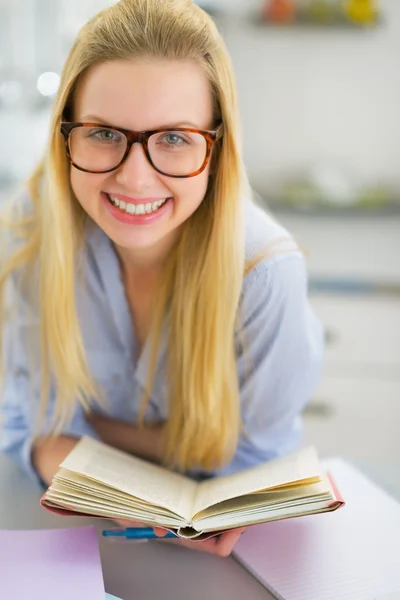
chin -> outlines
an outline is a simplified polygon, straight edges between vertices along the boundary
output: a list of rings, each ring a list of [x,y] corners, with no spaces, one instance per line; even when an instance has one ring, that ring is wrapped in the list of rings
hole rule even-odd
[[[148,250],[157,246],[167,239],[168,234],[156,236],[143,235],[141,232],[132,232],[127,235],[119,234],[115,231],[110,235],[106,230],[106,233],[115,244],[123,248],[132,252]]]

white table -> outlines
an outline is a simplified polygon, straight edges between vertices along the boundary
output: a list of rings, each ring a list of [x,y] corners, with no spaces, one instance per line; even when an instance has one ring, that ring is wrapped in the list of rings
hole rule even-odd
[[[232,558],[220,558],[180,548],[164,542],[154,541],[143,543],[122,542],[112,543],[100,537],[100,548],[106,591],[126,600],[242,600],[246,598],[253,600],[273,600],[273,597]],[[109,527],[110,522],[105,520],[67,517],[61,517],[51,514],[40,507],[39,500],[43,491],[28,479],[19,469],[4,456],[0,455],[0,529],[26,529],[59,528],[88,525],[95,525],[99,530]],[[380,461],[364,463],[360,461],[355,465],[390,492],[394,496],[400,499],[400,463],[395,459],[391,464]]]
[[[220,558],[180,548],[166,542],[154,541],[144,543],[120,542],[114,543],[101,538],[100,547],[104,578],[106,591],[126,600],[215,600],[242,600],[246,598],[253,600],[271,600],[272,596],[232,558]],[[42,492],[40,488],[26,478],[18,468],[5,457],[0,454],[0,529],[27,529],[60,528],[88,525],[95,525],[99,530],[110,526],[109,521],[82,518],[62,517],[51,514],[40,507],[39,502]]]

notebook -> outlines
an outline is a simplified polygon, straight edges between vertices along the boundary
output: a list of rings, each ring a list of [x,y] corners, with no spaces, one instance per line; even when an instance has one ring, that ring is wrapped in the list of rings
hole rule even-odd
[[[19,600],[23,599],[36,600],[104,600],[105,594],[96,528],[91,527],[48,530],[0,530],[0,597],[9,600]]]
[[[360,473],[352,466],[340,459],[332,459],[324,462],[324,467],[330,471],[346,499],[346,505],[338,512],[322,515],[316,515],[253,526],[247,529],[235,548],[234,555],[266,588],[280,600],[376,600],[397,599],[400,592],[400,504]]]

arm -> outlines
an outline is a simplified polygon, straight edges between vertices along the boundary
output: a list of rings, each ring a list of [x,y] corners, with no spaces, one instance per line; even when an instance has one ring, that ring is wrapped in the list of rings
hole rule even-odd
[[[241,408],[244,430],[241,435],[235,456],[230,464],[218,473],[227,474],[281,456],[297,449],[302,440],[302,429],[301,412],[310,399],[319,380],[323,355],[323,331],[320,323],[311,309],[307,295],[307,275],[304,260],[300,252],[278,256],[260,264],[249,274],[245,283],[241,311],[241,329],[237,335],[237,364],[239,379]]]
[[[87,420],[102,440],[107,444],[124,451],[135,455],[143,459],[159,463],[162,459],[162,455],[164,428],[163,423],[149,425],[143,428],[131,423],[126,422],[105,417],[96,413],[92,413],[86,416]]]
[[[29,379],[26,375],[13,374],[6,376],[6,384],[0,404],[0,419],[1,423],[0,440],[0,451],[7,455],[32,479],[43,485],[49,485],[59,465],[76,444],[82,435],[97,437],[90,425],[86,423],[83,412],[80,406],[76,407],[72,421],[64,427],[61,436],[51,438],[40,437],[33,439],[33,427],[36,416],[37,397],[32,397]],[[51,416],[54,404],[54,397],[50,396],[47,413]],[[42,436],[47,433],[45,424],[41,432]]]
[[[32,463],[33,467],[40,478],[46,485],[50,485],[53,478],[58,469],[59,465],[72,450],[79,440],[76,438],[68,436],[60,436],[49,439],[44,439],[40,438],[34,443],[32,451]]]
[[[97,436],[85,419],[82,408],[77,404],[71,420],[62,430],[58,438],[47,439],[42,445],[40,436],[48,434],[48,424],[53,414],[55,398],[53,385],[47,400],[46,420],[40,431],[36,431],[37,414],[41,387],[39,362],[34,360],[39,356],[39,332],[38,321],[28,305],[19,294],[13,279],[9,288],[12,307],[17,307],[6,318],[0,341],[3,347],[4,379],[2,383],[0,401],[0,451],[7,455],[32,479],[41,484],[49,484],[59,464],[82,435]],[[28,354],[27,348],[32,349]]]

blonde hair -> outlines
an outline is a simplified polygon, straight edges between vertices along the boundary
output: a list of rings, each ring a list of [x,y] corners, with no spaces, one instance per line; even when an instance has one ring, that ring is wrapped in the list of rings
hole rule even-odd
[[[234,344],[234,333],[245,267],[245,249],[241,198],[248,187],[241,160],[236,92],[231,64],[221,36],[211,18],[190,0],[123,0],[93,17],[81,30],[66,60],[52,114],[48,151],[28,181],[33,212],[17,225],[22,244],[0,272],[0,292],[12,271],[38,266],[38,297],[41,336],[42,412],[46,409],[50,383],[54,380],[57,394],[53,423],[62,423],[70,413],[77,398],[86,410],[97,389],[89,370],[75,304],[76,256],[85,236],[85,214],[73,194],[69,179],[69,167],[59,126],[62,116],[71,110],[76,87],[84,74],[93,66],[104,61],[128,60],[144,56],[197,61],[206,72],[214,98],[215,119],[224,123],[224,136],[216,145],[207,193],[200,207],[186,222],[180,240],[169,257],[157,302],[151,334],[151,356],[146,393],[143,399],[142,419],[151,389],[163,321],[168,314],[168,352],[167,375],[169,399],[169,416],[166,425],[164,459],[166,464],[182,470],[198,467],[212,469],[227,462],[235,452],[240,428],[240,406]]]

